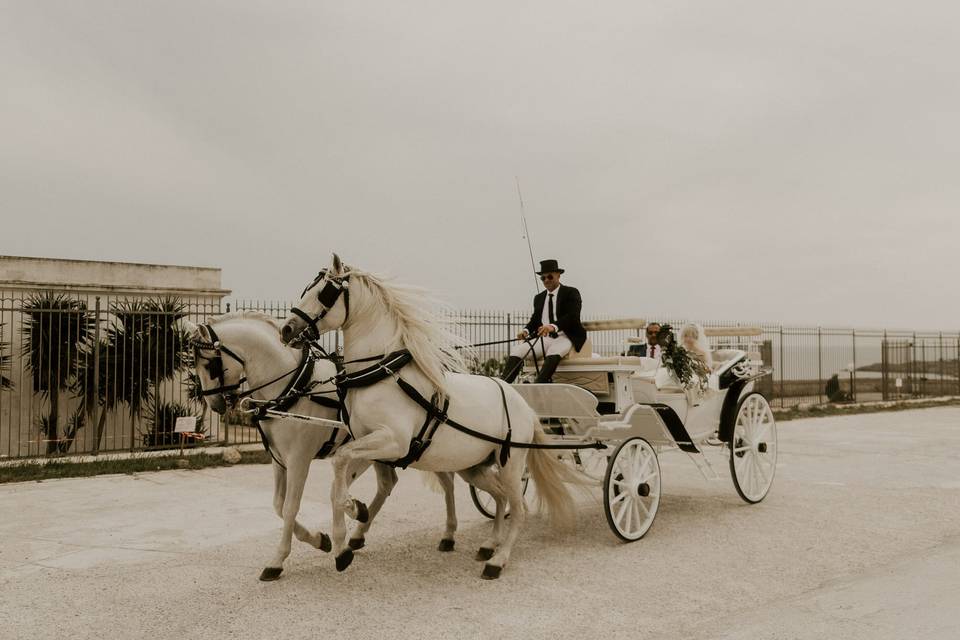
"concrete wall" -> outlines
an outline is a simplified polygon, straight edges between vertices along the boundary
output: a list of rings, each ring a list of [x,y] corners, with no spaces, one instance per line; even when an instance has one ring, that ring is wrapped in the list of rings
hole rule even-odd
[[[195,296],[226,296],[230,291],[221,288],[221,272],[220,268],[59,259],[9,256],[0,256],[0,289],[42,289],[73,290],[94,293],[111,293],[124,292],[149,294],[168,293],[180,293]]]

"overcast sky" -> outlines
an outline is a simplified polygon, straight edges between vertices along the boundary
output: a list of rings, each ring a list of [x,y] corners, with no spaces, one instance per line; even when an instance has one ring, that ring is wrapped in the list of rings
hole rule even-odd
[[[224,285],[243,298],[292,299],[335,250],[349,263],[425,286],[457,307],[527,308],[535,288],[520,220],[515,176],[519,177],[536,258],[557,258],[585,299],[585,313],[656,314],[813,324],[956,329],[960,324],[960,179],[960,6],[955,2],[858,1],[480,2],[139,2],[0,0],[0,254],[222,266]]]

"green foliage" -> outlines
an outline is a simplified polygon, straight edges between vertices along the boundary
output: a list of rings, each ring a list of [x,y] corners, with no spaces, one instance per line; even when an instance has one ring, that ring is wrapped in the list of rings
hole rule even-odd
[[[90,413],[97,406],[106,411],[114,411],[120,403],[127,405],[131,417],[139,417],[157,385],[171,379],[190,364],[189,335],[177,327],[176,322],[186,315],[184,305],[176,298],[125,301],[114,304],[111,309],[114,320],[107,329],[105,339],[96,350],[89,348],[74,390],[85,392],[85,403]],[[93,397],[96,388],[98,395]]]
[[[694,357],[682,346],[677,343],[671,325],[663,324],[658,332],[657,341],[662,349],[661,363],[674,374],[684,388],[690,390],[696,388],[703,392],[706,388],[708,383],[709,369],[701,359]]]
[[[190,416],[194,415],[190,408],[180,403],[155,400],[152,405],[147,417],[148,430],[143,434],[143,447],[150,447],[175,446],[179,441],[174,431],[177,418]],[[202,420],[198,420],[198,424],[194,432],[199,433],[205,433],[205,426]]]
[[[482,362],[477,358],[470,360],[468,364],[469,371],[473,374],[494,377],[499,376],[506,362],[507,356],[504,356],[500,359],[490,358]]]
[[[31,296],[24,302],[22,310],[25,317],[21,330],[24,334],[22,355],[26,360],[26,367],[33,373],[34,390],[46,394],[57,393],[69,384],[76,374],[79,366],[82,348],[88,344],[94,329],[94,320],[83,301],[70,298],[65,294],[45,292]]]
[[[39,431],[48,442],[47,453],[64,454],[68,452],[78,431],[87,423],[83,405],[79,405],[68,418],[62,436],[59,431],[58,426],[53,423],[52,415],[41,415],[36,418],[36,425]]]
[[[3,341],[3,323],[0,323],[0,389],[13,389],[13,382],[3,373],[10,372],[12,356],[7,351],[9,344]]]
[[[111,312],[116,321],[107,329],[106,346],[100,350],[102,360],[100,368],[105,379],[101,380],[102,404],[112,410],[119,401],[128,405],[131,416],[139,416],[154,387],[171,378],[189,364],[189,335],[176,327],[176,322],[186,315],[184,305],[176,298],[159,298],[160,299],[125,301],[113,304]]]
[[[47,441],[47,454],[62,453],[68,450],[82,421],[73,417],[68,423],[64,437],[60,438],[59,425],[60,393],[73,387],[82,361],[85,347],[89,345],[95,326],[95,320],[89,312],[85,303],[61,293],[43,292],[29,297],[22,305],[23,321],[21,328],[23,339],[22,355],[33,378],[33,389],[49,400],[49,412],[45,419],[40,421],[40,428]]]

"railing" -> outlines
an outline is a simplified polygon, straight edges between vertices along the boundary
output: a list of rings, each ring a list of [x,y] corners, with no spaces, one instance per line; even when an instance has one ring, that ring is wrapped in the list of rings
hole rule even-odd
[[[229,310],[257,310],[281,319],[288,315],[290,303],[251,301],[222,302],[212,298],[139,298],[79,295],[71,292],[0,293],[0,459],[121,451],[136,451],[175,446],[173,424],[177,416],[196,415],[209,442],[233,444],[259,441],[256,431],[238,413],[229,413],[223,421],[202,403],[192,377],[191,350],[175,327],[178,317],[200,323]],[[761,388],[776,406],[817,403],[960,395],[960,334],[954,333],[794,327],[754,323],[700,321],[710,334],[725,328],[709,340],[716,347],[735,347],[758,353],[774,371]],[[493,342],[513,337],[529,318],[529,313],[474,310],[448,316],[469,343]],[[622,328],[590,332],[595,353],[610,356],[624,351],[627,339],[643,339],[642,325],[633,322]],[[511,345],[497,344],[478,348],[470,367],[477,373],[497,375]],[[330,352],[341,347],[339,334],[324,335],[323,346]],[[681,327],[683,318],[648,318]],[[585,315],[585,319],[604,320],[609,318]]]

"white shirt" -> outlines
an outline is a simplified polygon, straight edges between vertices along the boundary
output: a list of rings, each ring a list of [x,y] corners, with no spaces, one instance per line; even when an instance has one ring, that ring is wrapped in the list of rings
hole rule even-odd
[[[550,325],[552,324],[555,329],[559,328],[555,325],[556,317],[557,303],[558,293],[561,285],[558,284],[557,288],[552,292],[548,291],[544,303],[541,319],[542,325]],[[550,295],[553,294],[554,316],[554,323],[550,322],[549,317]]]
[[[659,358],[662,354],[662,349],[657,345],[652,345],[647,343],[647,357],[654,358]]]

